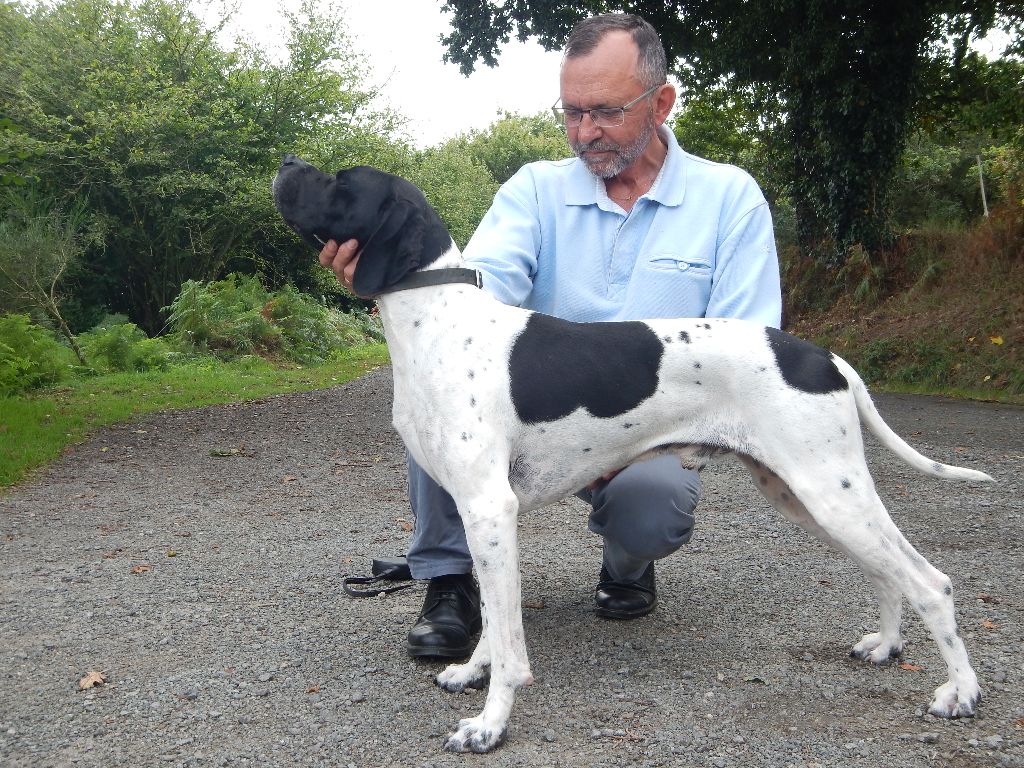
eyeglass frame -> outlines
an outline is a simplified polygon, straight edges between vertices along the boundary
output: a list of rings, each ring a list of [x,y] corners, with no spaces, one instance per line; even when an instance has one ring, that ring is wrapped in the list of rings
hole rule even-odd
[[[621,107],[598,107],[587,109],[572,107],[567,108],[556,106],[561,100],[560,96],[550,108],[555,117],[566,129],[579,127],[582,123],[584,114],[588,114],[595,126],[605,128],[619,127],[625,123],[625,113],[644,99],[653,95],[656,91],[668,83],[661,83],[653,86],[637,97]],[[594,114],[596,112],[615,112],[619,114],[619,122],[610,123],[604,122],[599,123]],[[571,124],[566,120],[566,110],[579,111],[579,121]]]

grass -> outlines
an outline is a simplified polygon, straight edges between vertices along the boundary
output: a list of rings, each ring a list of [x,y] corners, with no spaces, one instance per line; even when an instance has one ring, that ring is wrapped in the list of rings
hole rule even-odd
[[[281,368],[255,357],[227,363],[212,360],[175,367],[167,371],[111,374],[89,378],[22,396],[0,398],[0,488],[10,487],[61,454],[66,447],[82,442],[97,429],[153,412],[251,400],[271,395],[330,387],[355,378],[373,368],[387,363],[387,351],[383,344],[353,349],[329,363],[312,367]]]

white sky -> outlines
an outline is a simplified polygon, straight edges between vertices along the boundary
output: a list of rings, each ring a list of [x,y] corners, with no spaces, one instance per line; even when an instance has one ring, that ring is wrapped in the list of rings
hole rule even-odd
[[[408,133],[416,146],[430,146],[473,128],[484,128],[496,120],[499,110],[531,114],[548,108],[558,96],[558,73],[561,58],[559,52],[545,52],[535,41],[522,44],[513,39],[503,47],[498,67],[491,69],[481,63],[473,75],[464,78],[456,65],[442,63],[444,49],[438,38],[449,29],[450,15],[441,12],[441,0],[321,0],[321,8],[339,8],[349,24],[349,34],[372,71],[370,85],[380,87],[383,105],[389,105],[408,119]],[[231,39],[239,32],[265,50],[274,50],[286,23],[280,7],[297,8],[300,0],[233,0],[238,9],[231,27]],[[207,0],[193,0],[192,5],[203,18],[211,19]]]
[[[409,137],[419,147],[431,146],[464,131],[490,126],[501,110],[529,115],[548,108],[558,96],[559,52],[546,52],[535,42],[520,43],[513,39],[502,47],[498,66],[492,69],[481,64],[469,78],[463,76],[456,65],[442,63],[444,49],[438,37],[449,31],[450,14],[442,13],[443,0],[318,0],[322,9],[340,10],[349,27],[349,34],[371,71],[369,86],[381,90],[381,106],[390,106],[406,118]],[[296,9],[302,0],[189,0],[198,14],[209,20],[219,17],[220,4],[237,7],[225,46],[239,33],[269,52],[277,47],[287,23],[280,8]],[[1009,40],[998,31],[974,46],[984,53],[996,56]]]

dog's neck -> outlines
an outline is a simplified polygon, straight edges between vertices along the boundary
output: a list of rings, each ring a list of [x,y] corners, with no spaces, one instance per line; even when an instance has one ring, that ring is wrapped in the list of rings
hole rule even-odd
[[[442,256],[440,263],[432,262],[421,269],[413,270],[409,272],[396,282],[391,284],[385,289],[375,294],[374,299],[386,295],[421,288],[434,287],[452,284],[469,284],[482,289],[482,275],[479,271],[462,266],[454,266],[464,264],[454,242],[450,242],[450,247]]]
[[[438,311],[431,307],[480,300],[471,297],[485,295],[478,285],[471,285],[463,280],[445,280],[437,284],[386,292],[375,297],[382,321],[393,366],[397,369],[416,366],[416,361],[422,358],[422,350],[437,343],[439,333],[444,335],[450,332],[437,322]],[[427,276],[443,271],[454,270],[470,272],[457,246],[452,242],[450,248],[429,264],[409,274]]]
[[[465,263],[460,250],[454,241],[451,239],[449,248],[434,260],[420,268],[419,272],[440,269],[465,267]]]

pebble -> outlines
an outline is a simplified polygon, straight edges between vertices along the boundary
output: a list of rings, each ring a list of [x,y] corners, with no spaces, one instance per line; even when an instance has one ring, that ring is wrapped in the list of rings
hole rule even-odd
[[[26,624],[23,636],[8,622],[9,663],[0,697],[0,763],[36,765],[55,752],[77,766],[117,762],[117,754],[133,754],[135,764],[300,768],[333,753],[336,765],[427,768],[546,765],[724,768],[871,768],[984,763],[987,768],[1023,768],[1019,653],[1007,606],[967,606],[961,628],[983,681],[1005,688],[982,703],[978,718],[953,723],[915,712],[941,680],[940,663],[921,673],[846,662],[846,646],[878,623],[869,585],[852,565],[738,494],[749,485],[740,465],[726,461],[709,468],[704,551],[701,590],[691,590],[693,558],[664,562],[665,592],[687,592],[642,622],[615,626],[592,618],[590,597],[575,582],[575,571],[590,574],[601,553],[556,529],[536,537],[545,513],[521,517],[524,592],[550,595],[557,609],[527,616],[527,637],[539,684],[523,691],[512,713],[507,744],[489,757],[445,755],[443,738],[482,706],[484,693],[452,697],[430,681],[444,665],[408,660],[397,651],[422,602],[423,586],[381,602],[343,599],[336,574],[361,568],[370,554],[397,552],[408,543],[392,522],[406,513],[401,466],[393,470],[395,496],[370,494],[391,458],[339,477],[306,448],[277,453],[284,443],[241,418],[274,406],[268,403],[155,418],[215,428],[215,445],[236,429],[266,456],[240,458],[239,477],[204,474],[211,438],[196,441],[187,430],[172,430],[182,461],[199,460],[199,470],[182,476],[171,466],[142,471],[119,465],[80,482],[76,456],[62,458],[42,484],[33,481],[0,497],[0,515],[18,539],[1,543],[5,589],[2,609]],[[989,555],[962,552],[960,582],[970,573],[970,593],[1007,594],[1021,560],[1005,531],[1019,529],[1024,505],[1021,452],[1005,449],[1004,486],[942,486],[921,482],[935,503],[918,505],[914,475],[883,471],[875,477],[918,532],[943,523],[950,507],[981,494],[1000,500],[1014,483],[1016,520],[1010,524],[1001,500],[972,531],[970,544]],[[309,498],[283,494],[279,477],[301,462],[323,477]],[[118,681],[91,694],[52,684],[95,664]],[[124,567],[138,555],[164,555],[171,544],[192,548],[147,577],[129,578]],[[87,575],[90,583],[59,582],[59,575],[129,542],[123,553]],[[86,489],[98,496],[79,521],[62,513],[62,500]],[[908,622],[908,640],[928,659],[935,650],[919,621]],[[391,408],[388,400],[366,437],[383,440]],[[343,438],[342,451],[355,444],[345,423],[317,418]],[[309,396],[310,411],[331,413],[332,397]],[[922,555],[942,560],[939,534],[924,545]],[[813,620],[813,636],[798,640],[790,626]],[[852,587],[856,597],[829,610],[836,597]],[[781,607],[772,598],[776,590],[799,600]],[[218,584],[218,608],[200,578]],[[224,495],[210,492],[210,485],[237,484]],[[132,492],[115,490],[123,477],[135,483]],[[322,694],[305,693],[313,680],[324,683]],[[984,617],[1001,625],[998,631],[979,626]],[[137,547],[138,532],[156,533]],[[189,541],[175,537],[176,530],[193,532]],[[264,546],[269,556],[244,558]],[[815,586],[824,574],[835,587]],[[753,514],[757,525],[735,525]],[[85,552],[65,542],[86,541]]]

